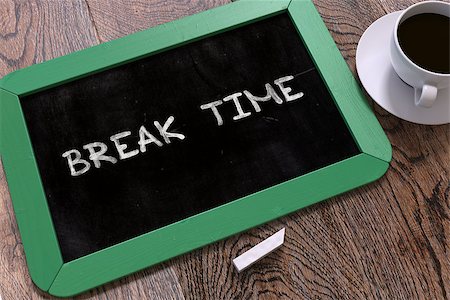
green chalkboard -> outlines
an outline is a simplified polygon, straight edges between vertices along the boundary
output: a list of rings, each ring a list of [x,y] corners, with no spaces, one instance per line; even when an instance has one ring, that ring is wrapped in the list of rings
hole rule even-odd
[[[240,1],[179,20],[12,73],[0,81],[1,153],[32,280],[42,289],[58,296],[72,295],[234,234],[377,179],[386,171],[391,157],[390,145],[312,3],[306,0],[280,1]]]

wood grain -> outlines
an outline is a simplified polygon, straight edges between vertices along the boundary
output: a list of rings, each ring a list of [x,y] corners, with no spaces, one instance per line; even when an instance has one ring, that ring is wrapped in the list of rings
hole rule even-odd
[[[323,299],[448,299],[450,290],[449,243],[447,239],[450,232],[449,207],[449,126],[424,126],[412,124],[394,117],[372,103],[379,119],[394,147],[394,159],[387,175],[377,182],[293,214],[287,217],[176,259],[179,278],[187,299],[255,299]],[[354,73],[357,42],[364,31],[372,22],[386,13],[405,8],[414,2],[376,1],[337,1],[321,0],[314,2],[349,66]],[[286,227],[286,245],[253,268],[237,275],[229,264],[214,265],[214,261],[229,261],[281,227]]]
[[[82,0],[44,1],[26,1],[0,0],[0,77],[12,71],[78,50],[97,44],[98,40],[95,34],[95,30],[90,19],[86,3]]]
[[[95,26],[92,21],[88,5],[84,0],[40,1],[21,1],[0,0],[0,77],[15,70],[100,43]],[[17,227],[4,173],[1,166],[0,181],[0,295],[4,300],[15,299],[54,299],[35,288],[29,277],[25,262],[25,258]],[[79,299],[114,299],[144,297],[163,299],[184,299],[182,292],[177,280],[175,272],[172,267],[162,265],[127,277],[123,279],[81,295]]]
[[[393,161],[387,173],[381,180],[228,239],[203,248],[79,296],[79,299],[336,299],[450,299],[449,235],[450,231],[450,179],[449,126],[422,126],[400,120],[384,111],[368,97],[393,146]],[[47,1],[0,0],[0,76],[20,68],[222,4],[227,0],[144,1],[80,0]],[[373,0],[314,0],[315,4],[348,64],[355,74],[355,56],[357,43],[364,30],[376,19],[387,13],[404,8],[417,1]],[[27,272],[22,248],[3,170],[0,174],[0,295],[5,299],[49,299],[33,286]],[[281,228],[286,227],[286,244],[253,267],[238,275],[232,267],[230,260]]]
[[[203,11],[230,2],[229,0],[154,0],[150,1],[140,0],[86,0],[93,18],[99,37],[101,41],[108,41],[114,39],[151,27]]]
[[[21,68],[97,44],[93,28],[88,16],[86,5],[83,1],[67,1],[53,2],[0,0],[0,76]],[[14,215],[5,177],[2,166],[0,176],[0,295],[5,299],[41,299],[44,295],[33,286],[27,270],[23,250]]]

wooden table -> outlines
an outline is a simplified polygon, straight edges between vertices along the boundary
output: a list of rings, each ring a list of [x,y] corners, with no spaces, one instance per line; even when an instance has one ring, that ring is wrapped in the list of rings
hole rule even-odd
[[[424,126],[412,124],[390,115],[370,100],[378,118],[392,143],[393,157],[390,169],[381,180],[254,229],[140,272],[81,295],[77,299],[321,299],[450,299],[450,243],[449,126]],[[21,68],[129,34],[150,27],[217,6],[225,4],[229,0],[119,0],[0,0],[0,76]],[[355,54],[358,40],[366,28],[374,21],[387,13],[406,8],[416,0],[314,0],[315,4],[352,71],[355,73]],[[0,168],[0,294],[4,300],[19,299],[50,299],[33,285],[27,271],[23,250],[13,211],[3,168]],[[284,246],[247,271],[237,275],[231,264],[231,259],[282,227],[286,227],[286,241]]]

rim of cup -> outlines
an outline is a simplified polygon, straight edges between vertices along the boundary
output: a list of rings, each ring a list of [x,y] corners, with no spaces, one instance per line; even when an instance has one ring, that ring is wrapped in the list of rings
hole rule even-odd
[[[398,39],[398,28],[404,17],[406,13],[415,8],[419,6],[431,4],[429,3],[436,3],[440,5],[444,5],[448,6],[449,11],[450,9],[450,3],[448,3],[441,1],[423,1],[425,2],[420,2],[413,5],[412,5],[404,10],[396,21],[394,28],[394,41],[402,57],[417,68],[423,71],[432,75],[444,76],[450,78],[450,73],[444,73],[434,72],[426,69],[420,66],[409,58],[404,52],[404,51],[400,45]],[[418,13],[413,15],[409,17],[411,17],[421,13]],[[446,16],[450,18],[450,16],[446,15],[444,16]]]

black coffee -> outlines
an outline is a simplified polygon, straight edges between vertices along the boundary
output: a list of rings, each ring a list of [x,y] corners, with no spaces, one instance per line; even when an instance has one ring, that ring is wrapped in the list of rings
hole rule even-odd
[[[399,25],[397,34],[400,46],[405,54],[410,59],[416,64],[425,69],[433,72],[450,74],[450,63],[449,59],[450,53],[449,47],[450,41],[450,18],[439,14],[427,13],[423,13],[411,17],[407,19]]]

